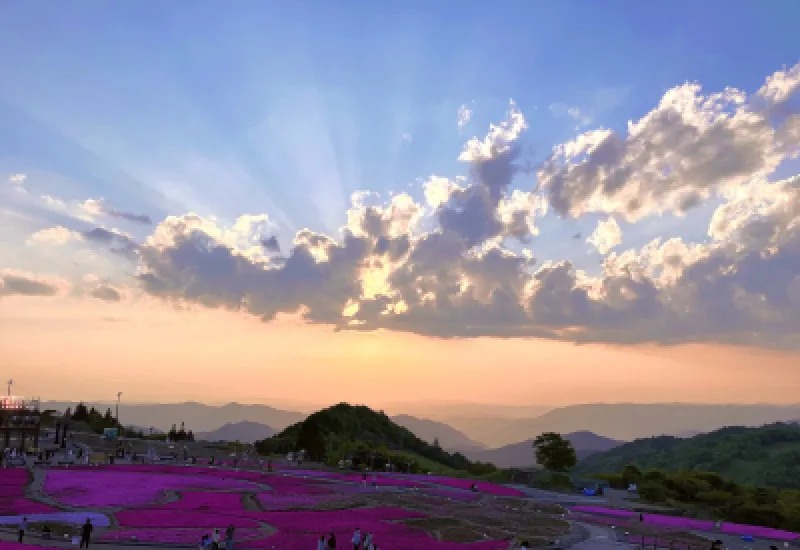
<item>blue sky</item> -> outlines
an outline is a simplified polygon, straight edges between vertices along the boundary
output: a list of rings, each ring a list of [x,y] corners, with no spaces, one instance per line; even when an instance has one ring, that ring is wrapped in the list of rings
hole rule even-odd
[[[405,192],[422,201],[422,181],[434,174],[451,178],[469,171],[457,158],[468,138],[485,136],[490,123],[502,122],[512,98],[530,125],[521,142],[533,163],[543,160],[555,146],[590,128],[605,127],[625,133],[626,125],[654,108],[666,90],[687,81],[699,81],[708,92],[732,86],[753,94],[771,73],[798,62],[800,47],[797,37],[800,4],[792,0],[736,4],[718,1],[657,3],[641,2],[361,2],[106,2],[85,0],[65,3],[7,0],[0,16],[0,174],[27,174],[27,190],[71,202],[100,197],[119,210],[149,215],[155,222],[191,211],[232,223],[241,214],[268,213],[284,247],[301,227],[336,235],[354,191]],[[562,220],[552,213],[537,222],[542,232],[532,241],[538,258],[556,260],[566,258],[595,273],[600,257],[582,240],[570,240],[575,232],[588,236],[604,215],[590,213],[576,220]],[[640,247],[654,238],[678,236],[693,242],[707,241],[708,219],[721,201],[713,198],[682,218],[668,213],[629,227],[623,221],[623,248]],[[31,232],[55,224],[85,229],[77,220],[51,212],[38,217]],[[152,229],[119,221],[121,228],[142,240]],[[534,175],[520,174],[512,187],[532,190]],[[456,119],[463,104],[473,113],[462,128]]]

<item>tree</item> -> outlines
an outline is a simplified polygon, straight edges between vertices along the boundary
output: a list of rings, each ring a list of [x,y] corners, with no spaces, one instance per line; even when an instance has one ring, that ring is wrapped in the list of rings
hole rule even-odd
[[[435,437],[433,442],[433,446],[438,449],[441,448],[440,445],[438,438],[439,437]]]
[[[88,422],[89,418],[89,412],[85,404],[81,403],[77,404],[74,412],[71,416],[72,419],[76,421],[81,421]],[[65,416],[69,416],[69,408]]]
[[[574,449],[569,441],[564,439],[560,434],[552,432],[546,432],[536,437],[533,443],[537,462],[547,470],[553,472],[565,472],[574,467],[577,462],[577,458]]]

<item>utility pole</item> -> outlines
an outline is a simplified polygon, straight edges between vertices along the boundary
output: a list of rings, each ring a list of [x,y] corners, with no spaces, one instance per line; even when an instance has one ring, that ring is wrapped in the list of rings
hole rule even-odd
[[[11,395],[11,388],[13,384],[13,380],[9,379],[7,382],[8,387],[8,391],[7,394],[9,398]]]

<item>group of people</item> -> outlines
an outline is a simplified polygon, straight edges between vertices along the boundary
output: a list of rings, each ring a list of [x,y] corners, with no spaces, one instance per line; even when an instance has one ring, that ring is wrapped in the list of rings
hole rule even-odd
[[[201,539],[200,548],[201,550],[209,548],[212,550],[222,550],[222,537],[219,527],[210,534],[204,534]],[[225,550],[233,550],[235,527],[231,524],[226,528],[225,533],[224,546]]]
[[[375,543],[372,532],[368,532],[363,537],[360,529],[356,529],[351,541],[353,545],[353,550],[379,550],[378,546]],[[317,546],[317,550],[336,550],[336,538],[335,533],[331,532],[327,538],[323,535],[320,536]]]
[[[87,518],[85,523],[81,526],[80,543],[80,548],[89,548],[91,536],[93,529],[93,525],[90,518]],[[19,523],[18,528],[18,542],[22,543],[28,527],[28,517],[23,517]],[[45,526],[43,529],[43,534],[45,534],[45,529],[49,534],[49,527]]]

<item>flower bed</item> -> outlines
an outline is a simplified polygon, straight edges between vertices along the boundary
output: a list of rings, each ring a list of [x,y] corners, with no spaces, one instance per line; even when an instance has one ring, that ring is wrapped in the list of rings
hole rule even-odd
[[[242,516],[235,512],[226,514],[218,511],[201,511],[158,509],[149,509],[124,510],[116,513],[115,516],[120,526],[125,527],[170,528],[206,528],[225,527],[231,523],[237,528],[248,529],[256,529],[260,527],[259,521]]]
[[[315,512],[284,512],[264,513],[261,517],[268,523],[277,527],[279,532],[269,537],[242,543],[240,547],[289,550],[299,550],[313,547],[320,536],[333,532],[345,547],[356,528],[360,528],[363,533],[372,532],[377,545],[381,547],[394,548],[402,548],[406,550],[440,550],[473,549],[490,550],[506,548],[507,543],[499,541],[483,541],[479,543],[467,544],[448,543],[438,541],[424,531],[412,528],[402,523],[391,523],[397,520],[425,517],[421,514],[396,508],[371,508],[354,510]]]
[[[159,509],[182,510],[202,510],[206,509],[214,511],[220,510],[233,511],[240,511],[244,510],[242,499],[242,493],[232,492],[204,492],[186,491],[181,493],[181,499],[161,505]]]
[[[134,472],[83,470],[49,470],[46,475],[43,491],[63,503],[79,507],[138,506],[155,502],[165,490],[176,490],[192,488],[199,488],[223,490],[257,490],[249,483],[233,479],[223,479],[207,476],[191,476],[164,474],[151,474]]]
[[[11,515],[38,514],[45,514],[60,511],[48,505],[37,502],[21,497],[13,497],[11,498],[0,498],[0,516]]]

